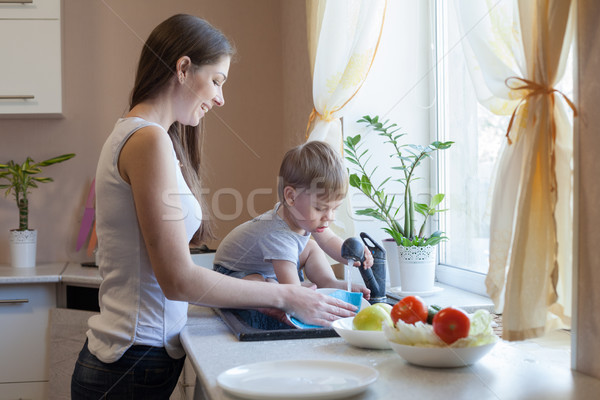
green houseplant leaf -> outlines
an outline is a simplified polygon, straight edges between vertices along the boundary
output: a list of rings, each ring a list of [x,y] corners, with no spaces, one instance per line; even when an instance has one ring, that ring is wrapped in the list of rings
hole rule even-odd
[[[38,187],[37,183],[45,183],[54,181],[49,177],[41,177],[33,176],[42,172],[43,168],[58,163],[63,162],[71,158],[75,157],[75,154],[70,153],[55,157],[36,163],[31,157],[27,157],[25,161],[21,164],[17,164],[12,160],[5,164],[0,164],[0,183],[0,189],[5,189],[5,197],[13,193],[19,212],[19,226],[18,230],[28,230],[28,195],[31,189]]]
[[[449,239],[441,232],[437,231],[425,237],[427,220],[436,213],[448,211],[437,207],[443,202],[445,195],[440,193],[433,195],[428,204],[414,202],[411,190],[411,184],[419,178],[416,173],[417,167],[434,152],[450,148],[454,142],[450,141],[445,142],[435,141],[426,146],[415,144],[401,144],[399,141],[406,133],[396,133],[400,130],[395,123],[389,123],[389,119],[381,122],[379,116],[373,116],[365,115],[357,122],[365,125],[384,139],[384,144],[391,146],[393,150],[390,155],[397,163],[391,167],[392,173],[380,183],[374,182],[373,177],[377,167],[371,168],[369,164],[369,149],[364,149],[361,135],[345,138],[344,145],[347,160],[352,164],[354,170],[350,177],[350,185],[360,190],[375,206],[356,211],[357,215],[367,215],[386,223],[383,229],[395,240],[398,245],[411,246],[419,246],[436,245],[443,241]],[[397,197],[386,195],[384,185],[391,180],[401,183],[404,188],[404,193],[397,198],[403,200],[398,206],[395,201]],[[415,216],[415,211],[422,216],[422,221],[418,224]],[[398,216],[403,218],[402,223],[398,220]]]

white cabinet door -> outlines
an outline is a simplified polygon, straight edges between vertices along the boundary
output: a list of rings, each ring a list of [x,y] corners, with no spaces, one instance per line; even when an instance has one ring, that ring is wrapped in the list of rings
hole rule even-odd
[[[62,114],[61,46],[60,37],[60,20],[0,20],[0,50],[2,54],[2,62],[0,62],[0,114]]]
[[[8,0],[0,1],[0,17],[4,19],[60,19],[60,0],[26,0],[22,1],[14,0],[14,2],[4,2]]]
[[[95,312],[61,308],[51,310],[50,342],[49,357],[49,399],[69,399],[71,378],[75,365],[76,361],[86,339],[86,333],[88,329],[87,321],[91,316],[99,314]]]
[[[37,382],[48,381],[48,365],[49,319],[50,309],[56,307],[56,284],[13,284],[0,286],[0,319],[1,323],[0,336],[0,383]]]
[[[48,393],[48,383],[42,382],[34,382],[32,383],[8,383],[4,384],[0,383],[0,400],[31,399],[45,399],[49,398]]]

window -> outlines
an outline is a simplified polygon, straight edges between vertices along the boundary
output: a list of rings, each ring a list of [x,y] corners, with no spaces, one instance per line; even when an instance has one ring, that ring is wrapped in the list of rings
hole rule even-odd
[[[364,86],[348,108],[344,121],[344,136],[366,133],[354,122],[365,114],[378,115],[398,124],[407,135],[406,142],[425,145],[435,139],[456,141],[451,149],[437,153],[427,169],[421,170],[423,179],[418,190],[422,194],[446,193],[445,206],[450,211],[436,215],[431,228],[443,230],[451,240],[440,245],[439,265],[435,275],[439,281],[486,295],[484,280],[488,269],[491,196],[494,168],[502,147],[506,142],[505,134],[510,117],[494,115],[478,103],[465,63],[454,5],[455,1],[435,0],[414,2],[401,0],[389,2],[380,49]],[[384,178],[389,171],[388,158],[389,150],[374,133],[370,138],[367,133],[366,139],[380,166],[378,172]],[[378,241],[387,237],[378,221],[353,215],[357,232],[366,231]],[[572,68],[568,62],[565,75],[558,89],[570,97],[572,92]],[[368,199],[351,189],[350,195],[354,209],[370,206]],[[391,186],[387,192],[401,193],[401,189]]]
[[[449,151],[444,153],[438,163],[440,192],[446,193],[446,206],[451,210],[440,216],[440,226],[451,240],[440,245],[438,279],[457,285],[476,292],[485,293],[484,280],[488,268],[491,196],[494,166],[505,139],[508,117],[495,115],[478,103],[465,62],[457,19],[451,2],[437,2],[436,15],[437,83],[438,101],[437,106],[438,134],[441,140],[453,140],[457,144]]]
[[[361,134],[374,155],[370,163],[372,167],[379,164],[375,177],[381,182],[389,175],[393,160],[388,157],[391,153],[390,149],[376,133],[367,133],[363,125],[355,123],[364,115],[378,116],[382,119],[387,119],[398,124],[405,136],[406,143],[426,144],[435,139],[435,78],[432,15],[431,1],[423,1],[397,0],[388,2],[382,38],[376,57],[369,74],[362,88],[344,110],[343,130],[346,137]],[[356,232],[366,232],[375,240],[380,242],[389,236],[381,229],[384,225],[379,221],[352,213],[351,217],[354,221]],[[414,189],[417,195],[431,193],[429,177],[435,172],[435,163],[425,163],[419,169],[419,174],[423,179],[416,182]],[[349,195],[354,210],[371,206],[368,199],[351,187]],[[387,193],[402,193],[402,186],[396,182],[389,181],[385,188]]]
[[[440,216],[440,226],[451,239],[440,247],[440,265],[437,278],[485,295],[484,279],[488,269],[491,201],[495,166],[502,149],[506,144],[506,131],[510,117],[495,115],[478,103],[465,62],[462,46],[463,38],[459,31],[454,1],[436,1],[436,44],[437,50],[438,132],[441,140],[453,140],[458,144],[445,154],[438,164],[440,191],[447,194],[447,206],[451,211]],[[558,89],[571,98],[573,89],[572,76],[572,57],[570,57]]]

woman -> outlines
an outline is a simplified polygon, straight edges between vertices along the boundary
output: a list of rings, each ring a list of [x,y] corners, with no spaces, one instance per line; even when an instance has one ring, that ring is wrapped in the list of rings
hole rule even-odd
[[[178,336],[186,322],[188,302],[211,306],[241,308],[279,308],[309,323],[327,325],[337,318],[354,315],[354,306],[300,286],[246,281],[228,277],[193,264],[188,245],[195,234],[201,239],[209,234],[205,219],[207,214],[197,199],[201,199],[199,177],[198,126],[202,117],[213,107],[224,105],[223,89],[234,50],[223,34],[202,19],[188,15],[175,15],[157,26],[150,35],[142,51],[128,114],[117,122],[101,153],[96,174],[96,201],[98,244],[98,260],[103,281],[99,293],[101,313],[90,319],[86,343],[79,356],[72,378],[72,399],[113,398],[167,399],[173,390],[183,365],[184,355]]]

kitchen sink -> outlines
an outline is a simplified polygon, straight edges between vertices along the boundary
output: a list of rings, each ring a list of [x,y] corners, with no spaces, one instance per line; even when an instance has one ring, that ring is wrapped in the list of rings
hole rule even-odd
[[[239,341],[257,341],[276,340],[299,339],[315,338],[334,337],[338,336],[333,328],[317,328],[299,329],[293,328],[281,322],[276,319],[254,310],[240,309],[223,309],[215,308],[214,310],[217,314],[229,328]]]
[[[245,309],[214,308],[215,313],[217,314],[239,341],[256,341],[277,340],[298,339],[335,337],[339,336],[333,328],[314,328],[300,329],[294,328],[274,318],[255,310]],[[399,299],[388,293],[385,302],[393,306]]]

